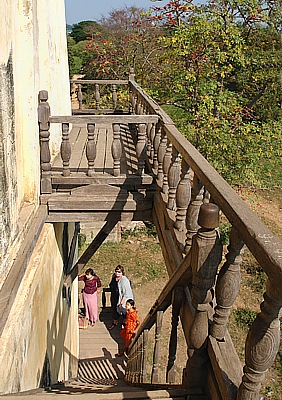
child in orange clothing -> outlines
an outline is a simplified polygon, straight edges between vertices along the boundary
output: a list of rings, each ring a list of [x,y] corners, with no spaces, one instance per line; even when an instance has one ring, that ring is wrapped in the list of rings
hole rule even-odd
[[[125,325],[120,334],[125,343],[124,348],[122,352],[118,353],[118,356],[126,355],[131,340],[135,335],[138,327],[140,323],[134,301],[133,299],[128,299],[126,302],[126,310]]]

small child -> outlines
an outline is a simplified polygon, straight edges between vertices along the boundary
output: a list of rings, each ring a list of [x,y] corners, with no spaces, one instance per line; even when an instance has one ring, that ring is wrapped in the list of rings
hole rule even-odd
[[[128,348],[131,340],[135,335],[140,322],[133,298],[126,301],[126,315],[124,325],[125,325],[123,329],[121,330],[120,334],[125,343],[123,351],[118,353],[118,356],[127,355]]]

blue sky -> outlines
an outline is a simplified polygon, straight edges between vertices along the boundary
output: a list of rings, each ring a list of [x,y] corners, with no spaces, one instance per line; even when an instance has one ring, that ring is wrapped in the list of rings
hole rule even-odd
[[[73,24],[85,20],[99,20],[102,15],[106,15],[113,9],[118,9],[122,8],[126,6],[132,6],[134,5],[140,8],[150,9],[149,8],[154,5],[161,6],[168,4],[169,0],[158,1],[154,2],[149,0],[65,0],[66,14],[66,19],[68,24]],[[197,3],[202,3],[206,0],[198,0]]]
[[[155,5],[159,5],[159,6],[167,4],[169,0],[153,2],[149,0],[65,0],[66,14],[66,19],[68,24],[76,23],[80,21],[87,20],[99,20],[102,15],[106,15],[113,9],[118,9],[122,8],[126,6],[132,6],[134,5],[140,8],[144,8],[149,9],[150,6]]]

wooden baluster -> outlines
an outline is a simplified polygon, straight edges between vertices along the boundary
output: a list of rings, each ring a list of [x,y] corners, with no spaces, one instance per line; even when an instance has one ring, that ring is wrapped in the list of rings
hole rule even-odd
[[[95,84],[95,93],[96,109],[99,110],[100,108],[100,95],[99,84]]]
[[[137,383],[137,353],[138,343],[137,341],[134,347],[134,355],[133,360],[132,377],[132,382],[133,384]]]
[[[137,340],[137,354],[136,361],[137,359],[136,366],[136,383],[140,383],[142,379],[142,350],[143,340],[142,335],[140,335]]]
[[[129,76],[129,80],[134,82],[135,80],[135,76],[134,69],[132,66],[130,69]]]
[[[120,124],[113,124],[113,140],[112,147],[113,167],[113,172],[114,176],[119,176],[120,174],[120,162],[122,153],[121,138]]]
[[[51,172],[51,159],[49,143],[50,139],[50,133],[49,131],[50,123],[49,119],[50,115],[50,107],[48,101],[48,92],[44,90],[39,92],[38,118],[39,127],[40,149],[40,167],[41,171],[40,186],[42,194],[48,194],[52,193]]]
[[[112,96],[113,110],[116,110],[117,106],[117,96],[116,85],[112,85]]]
[[[158,154],[157,159],[158,157],[158,173],[157,178],[161,187],[162,183],[163,185],[163,162],[166,150],[167,137],[165,132],[164,129],[161,129],[161,135],[160,144],[158,150]]]
[[[87,124],[88,139],[87,142],[86,151],[86,155],[88,162],[88,168],[87,175],[90,176],[94,176],[94,165],[96,157],[96,152],[95,133],[95,125],[93,124]]]
[[[270,368],[274,361],[278,351],[280,343],[280,323],[282,304],[282,295],[281,286],[276,285],[268,280],[266,286],[266,291],[264,294],[264,300],[260,307],[261,311],[257,316],[250,329],[247,336],[245,348],[245,358],[244,375],[237,396],[237,400],[259,400],[261,397],[259,393],[266,371]]]
[[[146,128],[147,144],[147,149],[146,154],[147,152],[147,158],[150,159],[151,149],[152,145],[151,140],[151,134],[150,136],[151,129],[153,124],[151,123],[147,123]]]
[[[146,124],[142,123],[138,125],[138,138],[136,148],[136,153],[138,161],[138,170],[137,175],[142,175],[144,171],[145,166],[146,146]]]
[[[77,89],[77,97],[79,104],[79,109],[82,109],[83,97],[82,91],[82,87],[81,84],[78,84]]]
[[[169,167],[171,162],[172,152],[172,143],[167,138],[167,143],[165,155],[163,161],[163,181],[162,192],[165,194],[167,194],[169,189],[168,182],[168,175]]]
[[[158,151],[161,140],[161,125],[162,124],[158,123],[157,124],[155,127],[155,134],[153,142],[153,149],[154,153],[153,160],[153,168],[157,173],[158,165]]]
[[[139,382],[143,383],[146,382],[147,366],[147,355],[148,337],[148,331],[146,328],[143,332],[142,339],[143,340],[142,347],[142,372],[141,381]]]
[[[193,185],[191,195],[191,201],[188,208],[186,219],[186,227],[187,229],[185,247],[185,253],[187,254],[191,248],[192,240],[193,235],[196,233],[199,227],[198,222],[198,216],[200,207],[203,201],[203,196],[204,188],[202,184],[199,180],[195,174],[193,180]]]
[[[69,123],[62,123],[62,135],[61,152],[61,156],[63,163],[63,176],[70,176],[70,165],[69,165],[71,154],[71,146],[69,138]]]
[[[175,200],[177,187],[179,183],[180,177],[180,157],[179,152],[174,148],[176,147],[172,146],[172,154],[171,163],[169,167],[168,176],[168,201],[167,205],[168,209],[173,210],[175,209]]]
[[[154,160],[155,151],[154,148],[154,142],[156,134],[156,124],[154,123],[151,128],[150,133],[151,150],[149,156],[151,167],[154,168],[154,164],[153,166]]]
[[[180,181],[177,188],[176,195],[176,220],[173,226],[179,231],[184,231],[186,227],[185,224],[187,211],[191,198],[191,193],[190,172],[190,168],[184,159],[182,159],[181,166],[181,172]]]
[[[157,311],[156,322],[155,338],[155,342],[153,358],[153,366],[152,370],[151,383],[158,383],[159,381],[159,363],[160,345],[161,331],[162,327],[163,311]]]
[[[216,285],[216,303],[215,312],[211,329],[211,335],[218,340],[223,340],[225,336],[226,332],[228,319],[232,306],[238,295],[240,287],[240,269],[242,249],[244,244],[235,228],[232,228],[230,235],[230,243],[228,246],[228,252],[226,256],[226,260],[219,273]]]
[[[192,239],[191,257],[192,279],[192,288],[191,292],[192,302],[195,312],[189,334],[189,349],[194,351],[192,356],[188,359],[186,373],[187,383],[188,387],[206,387],[208,357],[206,347],[207,343],[209,320],[208,315],[211,308],[210,304],[213,299],[212,288],[214,284],[218,266],[222,258],[222,247],[219,236],[216,230],[219,224],[219,208],[214,204],[203,204],[200,209],[199,216],[199,224],[201,227]]]
[[[176,377],[175,362],[176,358],[177,342],[177,329],[179,321],[179,315],[183,300],[183,288],[176,288],[173,293],[172,308],[171,332],[170,336],[169,349],[169,353],[167,369],[166,374],[166,382],[171,384],[175,383]]]

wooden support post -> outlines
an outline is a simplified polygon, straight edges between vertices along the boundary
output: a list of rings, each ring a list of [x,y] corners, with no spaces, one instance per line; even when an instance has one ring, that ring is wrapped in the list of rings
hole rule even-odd
[[[163,182],[162,191],[164,194],[168,194],[169,187],[168,184],[168,175],[169,167],[171,163],[172,149],[172,143],[167,138],[167,142],[165,155],[163,161]]]
[[[168,362],[166,374],[166,382],[170,384],[175,383],[176,373],[175,369],[175,365],[177,345],[177,329],[179,321],[179,315],[183,300],[183,288],[176,288],[173,293],[172,308],[171,332],[170,337]]]
[[[87,142],[86,151],[86,155],[88,162],[88,168],[87,175],[90,176],[94,176],[94,167],[96,156],[96,152],[95,133],[95,125],[93,124],[87,124],[87,131],[88,135]]]
[[[187,211],[191,198],[191,192],[190,173],[190,169],[188,165],[184,159],[182,159],[181,168],[181,172],[180,181],[177,188],[176,195],[176,220],[173,226],[179,231],[184,231],[186,228],[185,224]]]
[[[81,88],[81,84],[78,84],[77,91],[77,98],[79,103],[79,107],[80,111],[82,109],[83,97],[82,91]]]
[[[152,384],[157,383],[159,383],[159,363],[160,345],[161,331],[162,327],[163,311],[157,311],[156,324],[155,338],[155,342],[153,358],[153,366],[152,371],[151,382]]]
[[[96,109],[99,110],[100,108],[100,95],[99,84],[95,84],[95,93]]]
[[[238,295],[240,287],[240,269],[242,249],[244,244],[235,228],[232,228],[230,235],[230,243],[228,247],[228,252],[226,256],[226,260],[219,273],[216,285],[216,303],[215,312],[211,329],[211,335],[218,340],[223,340],[225,336],[226,332],[228,319],[232,306]]]
[[[63,163],[63,176],[65,177],[70,176],[70,166],[71,150],[71,146],[69,136],[69,123],[62,123],[62,135],[61,152],[61,156]]]
[[[112,147],[113,167],[113,175],[115,176],[119,176],[120,174],[120,163],[122,151],[121,142],[121,138],[120,140],[121,135],[120,128],[120,124],[113,124],[113,140]]]
[[[160,143],[158,149],[158,157],[157,155],[158,163],[158,172],[157,177],[160,184],[161,186],[163,182],[163,175],[164,177],[163,168],[163,162],[166,150],[167,137],[165,133],[164,129],[161,129],[161,134]]]
[[[266,291],[264,294],[264,300],[260,307],[261,311],[257,316],[250,329],[247,336],[245,348],[245,358],[244,375],[237,396],[237,400],[259,400],[261,397],[259,393],[261,384],[264,379],[266,371],[271,367],[276,357],[280,343],[280,321],[282,305],[282,292],[279,284],[273,283],[268,280],[266,286]]]
[[[117,96],[116,85],[112,85],[112,96],[113,110],[116,110],[117,106]]]
[[[147,382],[146,381],[147,367],[147,354],[148,336],[148,331],[146,328],[143,332],[142,337],[143,342],[142,345],[142,367],[141,369],[142,373],[140,382],[143,383]]]
[[[146,124],[140,123],[142,124],[138,124],[138,138],[136,148],[136,153],[138,161],[138,170],[137,174],[139,175],[143,175],[145,166],[146,145]]]
[[[212,288],[214,284],[218,266],[222,258],[222,247],[218,233],[216,230],[219,224],[219,208],[214,204],[209,203],[201,206],[199,214],[198,222],[201,227],[192,239],[191,257],[192,279],[192,289],[191,293],[192,299],[192,303],[195,309],[193,320],[189,333],[189,347],[191,356],[187,363],[185,384],[189,387],[206,387],[207,383],[207,364],[208,366],[207,343],[208,332],[209,326],[208,315],[211,310],[211,303],[213,299]]]
[[[50,131],[49,133],[50,123],[49,119],[50,115],[50,107],[48,101],[48,92],[44,90],[39,92],[38,118],[39,128],[40,150],[40,165],[41,173],[40,184],[41,194],[52,194],[51,171],[51,159],[49,143],[50,139]]]
[[[179,183],[180,177],[180,156],[178,151],[172,145],[172,154],[171,163],[169,167],[168,174],[168,201],[167,205],[168,209],[173,210],[175,209],[175,200],[177,187]]]
[[[157,123],[157,125],[155,129],[155,135],[153,143],[154,152],[153,163],[153,168],[157,173],[158,167],[158,151],[161,140],[161,124],[159,123]]]
[[[191,201],[188,208],[186,219],[186,226],[187,230],[186,234],[185,251],[186,255],[188,253],[191,247],[192,243],[192,238],[196,233],[199,227],[197,220],[198,220],[198,216],[200,208],[202,204],[203,200],[204,187],[199,180],[195,174],[193,180],[193,184],[191,196]]]
[[[149,155],[149,158],[151,166],[153,167],[153,164],[155,152],[154,147],[154,143],[156,132],[156,125],[154,122],[152,125],[151,123],[150,135],[150,139],[151,147]]]

